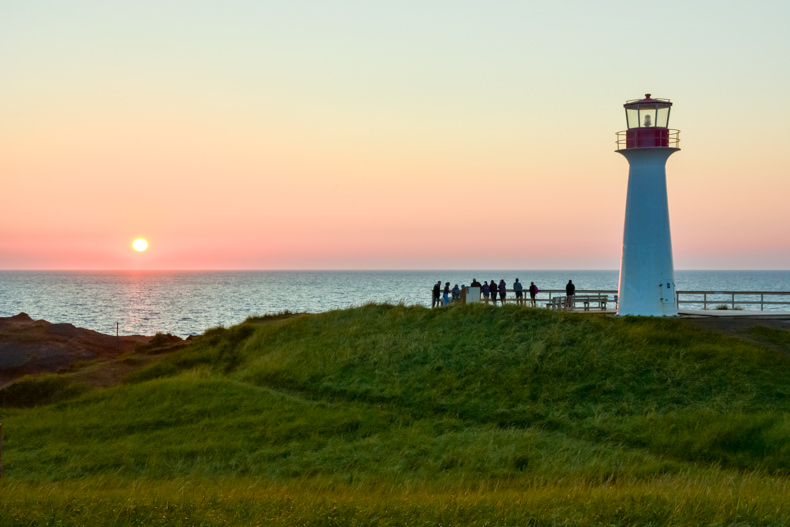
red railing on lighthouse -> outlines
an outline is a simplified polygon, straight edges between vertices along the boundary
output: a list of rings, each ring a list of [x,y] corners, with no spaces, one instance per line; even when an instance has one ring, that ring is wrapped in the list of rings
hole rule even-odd
[[[679,130],[675,129],[653,127],[651,128],[634,128],[622,131],[616,133],[616,138],[617,149],[644,148],[679,148]]]

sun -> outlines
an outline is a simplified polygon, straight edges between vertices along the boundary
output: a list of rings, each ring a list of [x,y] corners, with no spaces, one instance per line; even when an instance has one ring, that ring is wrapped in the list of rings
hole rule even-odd
[[[137,238],[139,239],[134,240],[133,244],[132,244],[134,249],[139,252],[145,251],[148,247],[148,243],[145,239],[141,238]]]

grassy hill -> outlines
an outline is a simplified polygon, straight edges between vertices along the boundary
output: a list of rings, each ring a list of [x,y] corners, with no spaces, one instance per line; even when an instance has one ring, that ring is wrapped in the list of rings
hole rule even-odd
[[[471,305],[431,310],[416,306],[368,305],[358,308],[314,315],[290,314],[251,319],[236,327],[213,329],[171,353],[139,361],[142,366],[112,388],[92,388],[81,382],[79,372],[25,379],[0,391],[4,476],[0,483],[0,525],[170,524],[357,525],[508,525],[781,524],[790,521],[788,478],[790,470],[790,331],[757,325],[741,337],[703,330],[682,319],[616,318],[533,309]],[[48,403],[24,409],[38,398]]]

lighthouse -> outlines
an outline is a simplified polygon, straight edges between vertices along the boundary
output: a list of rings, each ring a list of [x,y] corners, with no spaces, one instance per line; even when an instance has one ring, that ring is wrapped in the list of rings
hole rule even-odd
[[[627,101],[624,105],[628,129],[617,133],[617,152],[623,155],[629,163],[629,170],[622,253],[619,278],[619,300],[618,315],[665,316],[677,316],[677,310],[666,179],[666,164],[668,157],[678,150],[679,131],[668,128],[670,111],[672,104],[668,99],[653,98],[647,93],[644,99]]]

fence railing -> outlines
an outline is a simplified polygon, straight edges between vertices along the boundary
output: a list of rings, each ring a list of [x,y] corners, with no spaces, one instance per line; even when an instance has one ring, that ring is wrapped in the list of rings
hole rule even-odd
[[[790,292],[762,291],[689,291],[676,291],[676,300],[678,309],[697,310],[742,310],[776,312],[790,312]],[[554,305],[556,297],[565,297],[565,289],[540,290],[536,297],[536,304],[540,307],[549,307]],[[617,290],[586,290],[576,289],[576,296],[595,295],[608,295],[611,306],[607,306],[607,311],[616,308],[616,300]],[[505,301],[509,303],[516,303],[516,298],[513,289],[508,289]],[[525,302],[529,303],[529,292],[525,289],[523,293]],[[497,302],[501,304],[501,299],[497,297]]]
[[[678,309],[685,305],[687,309],[700,309],[704,310],[713,309],[749,310],[770,311],[790,311],[790,292],[758,291],[676,291]]]
[[[558,297],[565,297],[566,293],[565,289],[553,289],[545,290],[541,289],[536,296],[536,305],[539,307],[549,307],[555,304],[554,300]],[[575,294],[579,296],[587,296],[591,295],[600,296],[608,296],[612,306],[616,306],[616,300],[617,290],[586,290],[576,289]],[[507,289],[505,303],[516,303],[517,299],[513,289]],[[527,285],[523,292],[523,298],[526,305],[530,300],[530,296]],[[501,298],[497,294],[497,302],[501,304]],[[481,301],[486,301],[481,296]]]
[[[536,302],[543,306],[553,304],[553,300],[557,297],[565,297],[566,293],[565,289],[552,289],[550,290],[540,290],[536,297]],[[603,290],[577,289],[574,295],[581,296],[608,296],[613,306],[615,306],[618,290]],[[525,295],[528,297],[529,293],[525,291]]]
[[[790,312],[790,291],[694,291],[676,291],[676,300],[678,309],[697,310],[740,310],[778,312]],[[536,296],[536,307],[551,307],[555,305],[558,297],[564,298],[566,294],[565,289],[549,289],[540,291]],[[576,296],[608,296],[607,312],[617,308],[618,290],[576,289]],[[513,290],[507,289],[505,303],[516,303],[517,299]],[[530,303],[529,291],[525,288],[523,292],[524,305]],[[496,303],[502,303],[501,299],[498,295]]]
[[[616,140],[617,150],[636,147],[662,147],[679,148],[679,130],[675,129],[649,128],[639,128],[616,132]],[[641,134],[642,138],[637,139]]]

